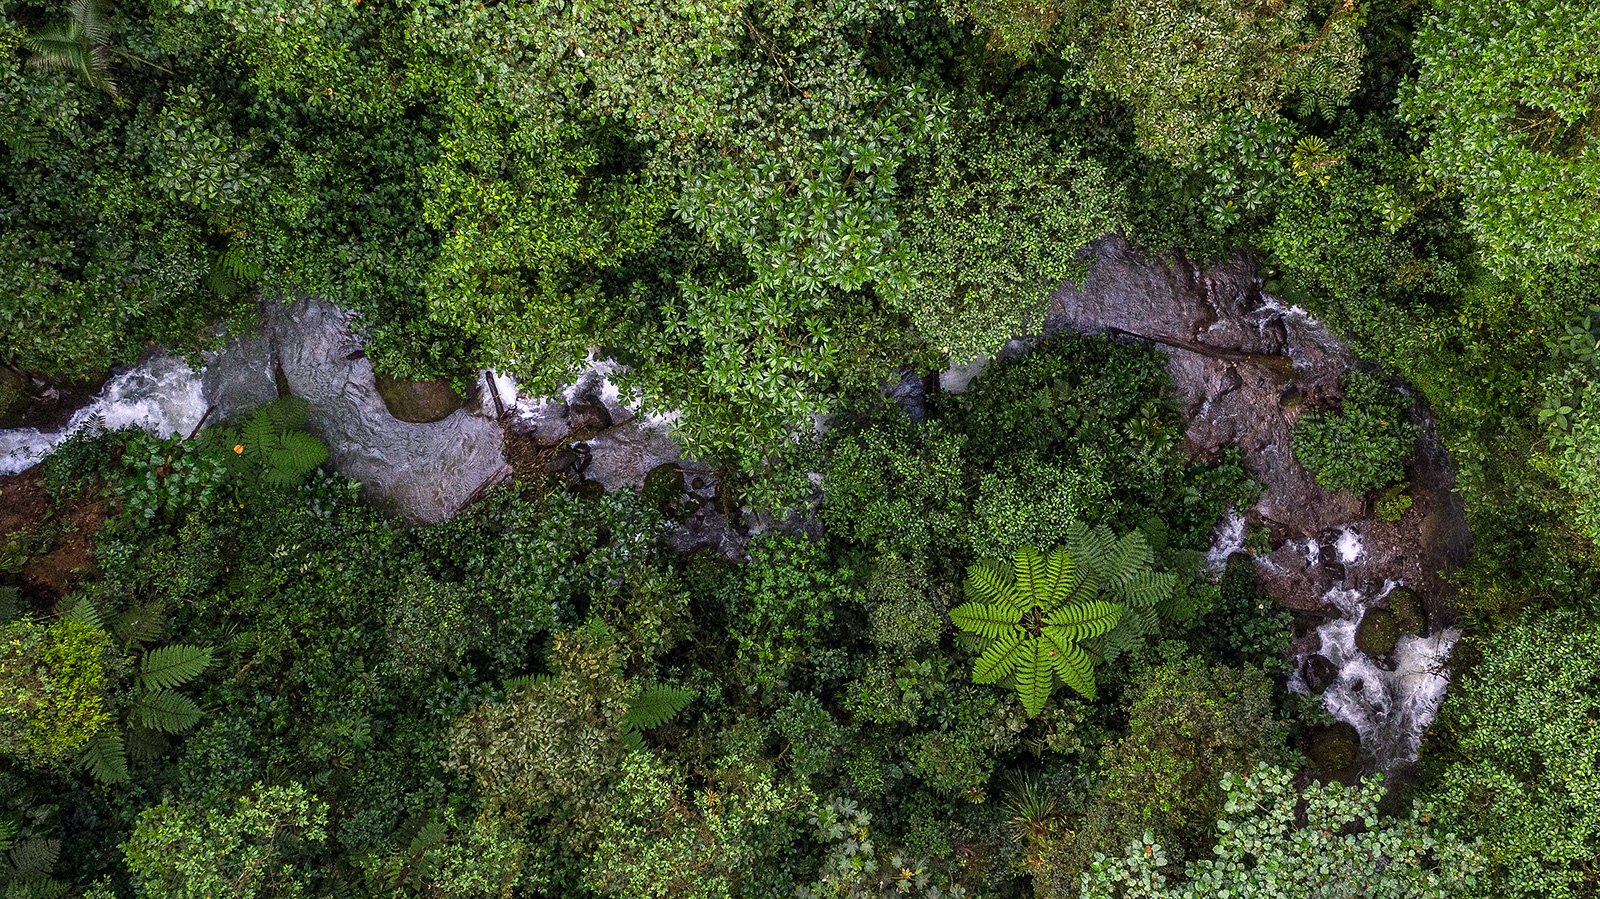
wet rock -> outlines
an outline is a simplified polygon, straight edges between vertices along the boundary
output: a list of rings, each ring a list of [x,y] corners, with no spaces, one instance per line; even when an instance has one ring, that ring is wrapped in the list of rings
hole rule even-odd
[[[597,396],[591,394],[579,398],[569,406],[569,418],[572,430],[579,433],[594,435],[605,431],[613,426],[613,417],[603,401]]]
[[[415,522],[435,522],[450,516],[487,484],[510,474],[501,454],[502,433],[493,421],[459,409],[442,420],[429,423],[403,423],[391,415],[378,391],[370,360],[345,358],[363,345],[351,327],[352,315],[320,300],[304,299],[290,304],[263,302],[264,327],[291,392],[309,401],[308,430],[327,444],[333,469],[360,481],[372,498],[389,501],[398,512]]]
[[[1302,666],[1302,676],[1310,692],[1315,695],[1319,695],[1337,680],[1339,674],[1339,670],[1336,664],[1325,656],[1320,654],[1313,654],[1306,659]]]
[[[447,381],[440,379],[425,381],[402,380],[380,374],[375,376],[375,386],[390,414],[399,421],[411,423],[431,423],[445,419],[464,405],[464,400]],[[346,361],[353,362],[364,358],[364,353],[346,355]]]
[[[900,404],[904,408],[911,419],[915,421],[922,421],[926,418],[927,385],[924,379],[918,376],[915,370],[909,367],[900,369],[900,379],[885,388],[884,393],[885,397]]]

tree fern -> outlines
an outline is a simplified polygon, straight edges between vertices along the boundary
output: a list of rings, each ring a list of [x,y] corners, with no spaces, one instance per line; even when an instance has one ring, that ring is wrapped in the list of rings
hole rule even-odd
[[[69,7],[69,17],[66,21],[43,27],[23,40],[31,54],[27,62],[35,68],[68,70],[77,74],[93,87],[115,97],[118,93],[117,85],[109,75],[112,53],[110,47],[111,29],[108,10],[102,0],[74,0]]]
[[[1094,697],[1092,660],[1077,644],[1112,630],[1123,612],[1119,606],[1094,598],[1094,591],[1083,591],[1084,582],[1098,583],[1090,571],[1063,548],[1046,554],[1029,546],[1016,550],[1009,566],[997,560],[985,560],[969,568],[966,588],[969,601],[950,613],[956,627],[988,640],[974,665],[973,678],[977,683],[995,683],[1010,677],[1029,716],[1039,714],[1058,678],[1086,697]],[[1106,548],[1089,544],[1095,537],[1080,530],[1078,543],[1091,556],[1103,555]]]
[[[36,837],[31,837],[17,840],[8,853],[8,859],[13,870],[13,877],[20,879],[43,878],[51,873],[59,857],[61,845],[61,840]]]
[[[189,697],[167,690],[158,689],[142,693],[137,697],[133,709],[137,722],[145,727],[169,733],[178,733],[191,729],[203,715],[199,706]]]
[[[129,779],[129,773],[125,745],[121,736],[110,730],[102,730],[90,740],[80,758],[80,763],[97,780],[103,783],[114,784],[126,783]]]
[[[166,619],[166,610],[158,603],[146,603],[134,607],[117,616],[112,623],[112,633],[126,646],[135,646],[156,641],[161,637],[165,629]]]
[[[640,731],[658,726],[671,718],[690,704],[697,695],[695,691],[678,688],[658,683],[651,683],[640,688],[629,700],[629,707],[622,721],[624,742],[631,748],[642,748]]]
[[[124,741],[128,755],[133,758],[148,760],[159,756],[168,750],[171,744],[161,732],[134,724],[128,728]]]
[[[170,690],[186,683],[201,674],[213,661],[213,650],[185,644],[173,644],[149,651],[146,655],[140,668],[139,679],[140,686],[146,690]]]

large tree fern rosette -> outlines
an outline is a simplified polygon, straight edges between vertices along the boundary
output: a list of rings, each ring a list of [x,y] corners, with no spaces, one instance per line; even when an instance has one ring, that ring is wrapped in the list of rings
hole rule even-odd
[[[976,634],[989,641],[974,664],[973,679],[979,683],[995,683],[1011,676],[1028,716],[1037,715],[1044,707],[1057,677],[1087,698],[1094,698],[1093,660],[1080,644],[1113,629],[1122,616],[1121,606],[1095,598],[1100,588],[1093,568],[1080,567],[1064,548],[1046,554],[1028,546],[1016,550],[1011,565],[999,560],[986,560],[969,567],[966,589],[969,601],[951,612],[952,621],[959,629]]]
[[[1117,539],[1106,526],[1093,529],[1076,522],[1068,528],[1064,547],[1046,553],[1031,547],[1018,548],[1011,561],[988,559],[969,567],[966,587],[968,602],[950,612],[954,625],[987,641],[974,665],[973,678],[977,683],[998,683],[1010,677],[1029,716],[1039,714],[1058,679],[1092,701],[1095,697],[1094,664],[1136,647],[1158,628],[1157,607],[1171,597],[1177,580],[1174,574],[1153,570],[1153,553],[1145,534],[1136,530]]]

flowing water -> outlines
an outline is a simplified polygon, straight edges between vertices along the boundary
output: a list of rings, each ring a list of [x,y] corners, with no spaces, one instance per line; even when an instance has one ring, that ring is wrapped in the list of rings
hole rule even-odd
[[[1379,595],[1369,598],[1357,590],[1332,589],[1325,598],[1342,616],[1319,627],[1320,652],[1338,667],[1338,678],[1321,696],[1325,708],[1337,720],[1351,723],[1360,735],[1363,755],[1370,766],[1389,771],[1404,763],[1417,761],[1421,737],[1433,720],[1450,682],[1444,668],[1460,631],[1450,627],[1425,636],[1402,635],[1392,654],[1393,670],[1387,670],[1356,647],[1355,634],[1364,610],[1397,586],[1387,581]],[[1302,693],[1311,692],[1298,670],[1288,683],[1291,690]]]

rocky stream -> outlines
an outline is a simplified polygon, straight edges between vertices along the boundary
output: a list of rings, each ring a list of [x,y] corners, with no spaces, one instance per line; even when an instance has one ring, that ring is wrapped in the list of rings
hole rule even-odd
[[[1347,347],[1313,318],[1265,293],[1260,266],[1243,252],[1207,270],[1181,259],[1152,260],[1113,236],[1084,248],[1096,258],[1082,286],[1065,285],[1052,295],[1043,335],[1011,341],[1000,355],[1021,353],[1042,337],[1063,328],[1152,344],[1168,354],[1174,388],[1189,421],[1185,447],[1196,457],[1215,458],[1232,445],[1264,488],[1257,503],[1220,523],[1207,561],[1218,570],[1243,549],[1247,532],[1265,530],[1268,550],[1252,553],[1261,586],[1294,614],[1294,691],[1319,695],[1330,714],[1359,734],[1362,768],[1392,773],[1409,765],[1448,685],[1445,663],[1458,633],[1451,625],[1444,573],[1462,563],[1471,544],[1448,458],[1425,411],[1412,409],[1421,436],[1408,473],[1413,508],[1397,522],[1381,521],[1363,498],[1324,490],[1292,457],[1288,435],[1298,414],[1337,400],[1342,372],[1357,363]],[[26,427],[0,431],[0,475],[25,470],[71,433],[97,422],[186,435],[204,420],[225,420],[286,392],[310,401],[309,429],[327,444],[334,468],[362,482],[370,497],[418,523],[447,519],[513,470],[501,453],[506,430],[558,451],[543,463],[575,480],[593,481],[606,489],[643,484],[653,469],[676,466],[704,501],[672,539],[679,550],[705,545],[733,559],[764,522],[715,502],[716,480],[705,467],[683,461],[669,434],[672,418],[637,416],[598,366],[558,397],[519,397],[514,381],[487,373],[480,389],[464,401],[433,388],[378,383],[348,313],[314,299],[264,304],[260,334],[230,340],[196,372],[183,359],[157,352],[112,376],[96,396],[54,429]],[[1401,605],[1402,596],[1421,598],[1412,627],[1388,652],[1374,656],[1359,650],[1355,634],[1368,610]],[[928,389],[963,390],[989,360],[981,359],[931,379],[908,377],[888,392],[917,413]]]

